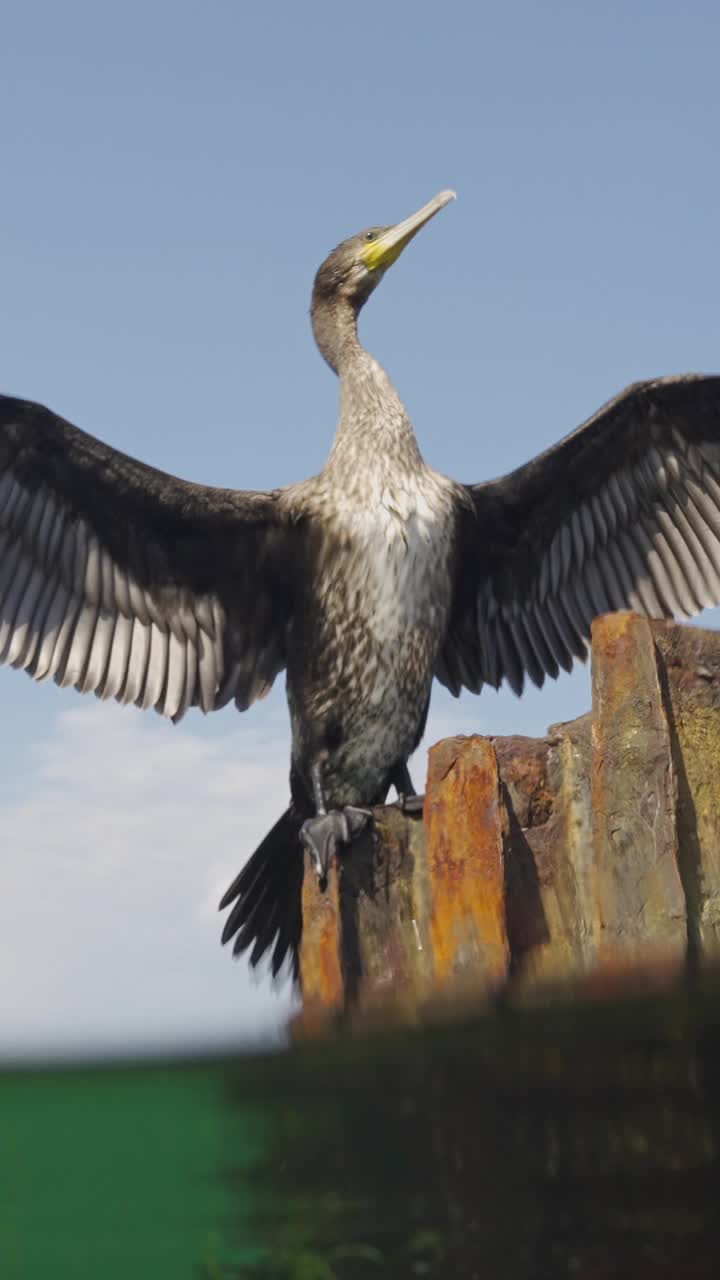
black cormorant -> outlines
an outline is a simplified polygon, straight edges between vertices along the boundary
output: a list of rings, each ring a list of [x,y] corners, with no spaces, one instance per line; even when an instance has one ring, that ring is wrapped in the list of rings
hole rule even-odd
[[[290,806],[241,871],[221,905],[235,901],[222,935],[255,963],[271,948],[274,973],[289,953],[297,966],[304,841],[322,874],[333,851],[365,823],[367,808],[411,787],[406,762],[422,736],[434,676],[456,694],[507,681],[519,695],[526,675],[538,686],[585,655],[593,617],[625,607],[653,617],[686,616],[720,602],[720,378],[691,375],[638,383],[616,397],[569,437],[503,479],[472,485],[451,481],[424,463],[406,411],[387,373],[357,340],[357,314],[407,242],[453,195],[444,191],[412,217],[391,228],[372,228],[338,245],[316,273],[311,320],[318,347],[340,380],[340,421],[327,464],[314,478],[269,493],[210,488],[173,478],[106,446],[36,403],[0,396],[0,660],[33,676],[179,718],[192,705],[209,712],[233,700],[241,711],[266,693],[284,668],[292,728]]]

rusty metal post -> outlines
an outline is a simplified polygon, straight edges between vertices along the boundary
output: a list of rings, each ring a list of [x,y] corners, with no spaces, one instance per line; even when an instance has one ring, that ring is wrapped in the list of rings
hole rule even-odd
[[[389,808],[376,811],[373,833],[365,833],[333,871],[327,891],[321,894],[314,874],[306,875],[303,896],[304,930],[301,957],[306,1029],[335,1012],[393,1010],[393,1017],[415,1019],[427,1008],[486,998],[503,987],[523,998],[560,986],[610,992],[631,973],[641,981],[677,978],[690,963],[720,959],[720,635],[647,620],[625,613],[598,618],[593,627],[593,713],[551,729],[545,739],[454,737],[431,748],[423,820]]]
[[[589,715],[573,722],[552,727],[545,739],[501,738],[492,739],[498,762],[503,803],[503,830],[507,893],[507,924],[513,964],[513,982],[519,992],[543,983],[568,981],[584,974],[592,963],[594,951],[592,935],[592,824],[590,784],[591,726]]]
[[[460,738],[441,743],[431,751],[424,820],[389,807],[375,811],[372,833],[365,833],[339,862],[336,877],[322,893],[313,874],[306,873],[303,894],[304,928],[301,955],[304,1003],[311,1027],[320,1008],[330,1014],[342,1008],[367,1011],[388,1009],[410,1018],[452,988],[455,995],[488,994],[507,978],[509,957],[505,920],[505,892],[501,809],[496,761],[492,745],[484,738]]]
[[[676,790],[668,722],[662,699],[650,622],[627,612],[598,618],[593,627],[593,757],[592,766],[593,842],[598,960],[604,969],[615,965],[680,970],[685,962],[687,946],[686,908],[678,862],[678,841],[675,814]]]
[[[703,964],[720,961],[720,638],[716,632],[664,623],[652,623],[652,627],[669,724],[671,748],[677,784],[677,823],[680,870],[687,904],[689,940],[694,959]]]
[[[429,934],[433,957],[434,985],[441,992],[449,983],[488,989],[501,984],[507,976],[509,957],[505,911],[505,888],[501,809],[497,763],[491,742],[480,737],[446,739],[430,750],[424,815],[427,828],[427,862]]]

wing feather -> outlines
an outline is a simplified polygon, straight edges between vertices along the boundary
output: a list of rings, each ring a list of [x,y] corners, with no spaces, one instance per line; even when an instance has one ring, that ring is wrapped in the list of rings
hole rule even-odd
[[[126,682],[133,632],[133,620],[119,612],[116,618],[111,650],[105,679],[101,687],[97,691],[99,696],[104,699],[113,698],[119,699]]]
[[[285,642],[292,606],[290,586],[295,524],[291,489],[260,494],[193,485],[140,463],[83,432],[37,404],[0,396],[0,661],[25,669],[37,681],[53,676],[58,684],[150,708],[176,720],[193,704],[208,712],[233,697],[242,708],[265,694],[285,662]]]
[[[450,677],[467,671],[469,650],[476,654],[484,681],[497,686],[504,678],[519,692],[527,675],[537,684],[586,653],[593,617],[604,612],[628,607],[652,617],[691,616],[705,607],[720,604],[720,377],[689,375],[636,384],[605,406],[581,428],[525,466],[499,480],[465,489],[472,503],[458,502],[459,575],[451,619],[436,674],[455,691]]]

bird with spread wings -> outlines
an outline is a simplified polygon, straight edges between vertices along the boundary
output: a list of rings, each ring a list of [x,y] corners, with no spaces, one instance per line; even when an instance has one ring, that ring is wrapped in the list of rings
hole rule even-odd
[[[626,607],[651,617],[689,616],[720,602],[720,376],[686,375],[639,383],[620,394],[562,442],[500,480],[461,485],[432,470],[422,458],[405,409],[385,371],[359,343],[358,311],[411,238],[453,195],[445,191],[412,217],[392,227],[372,228],[338,245],[317,273],[311,319],[320,351],[340,378],[340,420],[329,461],[319,476],[276,491],[250,492],[194,485],[137,462],[33,402],[0,396],[0,661],[32,676],[179,719],[193,706],[207,713],[231,702],[245,711],[286,671],[292,730],[290,805],[241,871],[222,902],[233,906],[223,933],[255,963],[269,950],[274,973],[289,954],[297,973],[304,843],[321,873],[391,788],[411,791],[406,761],[422,735],[434,676],[454,693],[507,683],[520,695],[526,676],[538,686],[585,655],[594,616]]]

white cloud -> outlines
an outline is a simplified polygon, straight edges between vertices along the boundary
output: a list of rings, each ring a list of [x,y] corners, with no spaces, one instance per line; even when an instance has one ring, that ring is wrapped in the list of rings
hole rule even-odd
[[[14,801],[0,809],[0,845],[3,851],[3,891],[0,897],[0,1053],[184,1043],[278,1035],[291,1009],[288,989],[278,994],[267,976],[252,977],[244,960],[233,963],[229,950],[220,948],[219,896],[287,802],[287,721],[266,715],[264,730],[241,722],[231,731],[210,737],[114,707],[95,704],[60,713],[48,741],[30,746],[16,765],[23,780]]]

